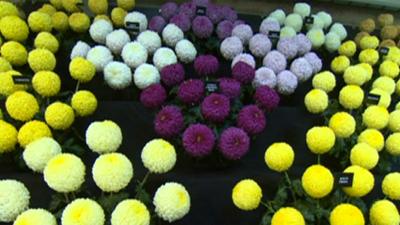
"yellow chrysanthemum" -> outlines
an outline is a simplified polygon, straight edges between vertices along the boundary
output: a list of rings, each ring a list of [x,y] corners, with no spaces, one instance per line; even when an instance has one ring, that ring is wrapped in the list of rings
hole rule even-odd
[[[391,134],[386,140],[385,145],[386,150],[392,155],[398,156],[399,154],[400,156],[400,134],[399,132]]]
[[[69,29],[68,15],[66,13],[59,11],[52,15],[52,25],[56,31],[63,32]]]
[[[376,149],[377,151],[381,151],[384,147],[385,143],[385,140],[383,135],[379,130],[373,129],[365,129],[358,137],[358,143],[365,143]]]
[[[28,26],[25,21],[18,17],[19,16],[12,15],[14,16],[7,16],[0,19],[0,30],[5,39],[15,41],[21,42],[25,41],[28,37],[29,33],[29,30]]]
[[[21,146],[25,148],[27,145],[36,140],[45,137],[52,137],[52,134],[50,129],[47,125],[47,124],[41,121],[34,120],[26,123],[19,129],[18,136],[18,142]]]
[[[87,60],[81,57],[75,57],[71,62],[69,66],[69,71],[72,77],[80,82],[85,83],[91,81],[94,76],[96,72],[96,70],[94,64]]]
[[[390,95],[394,93],[395,91],[396,85],[395,81],[391,78],[389,77],[384,76],[377,78],[373,83],[373,84],[372,88],[374,89],[376,88],[382,90],[386,92]]]
[[[321,165],[313,165],[309,167],[308,167],[304,173],[303,173],[301,181],[302,181],[302,186],[305,192],[309,195],[314,198],[322,198],[326,196],[332,191],[334,183],[334,178],[332,174],[329,169]]]
[[[382,190],[385,195],[391,199],[396,200],[400,200],[400,173],[398,172],[392,172],[394,173],[390,173],[385,176],[382,182]]]
[[[72,154],[68,153],[62,153],[64,154],[59,154],[49,160],[44,169],[43,173],[45,181],[50,188],[58,192],[65,193],[71,192],[75,191],[79,189],[83,183],[85,179],[85,165],[80,158]]]
[[[329,71],[324,71],[315,75],[312,80],[312,84],[314,88],[323,90],[324,91],[327,93],[331,92],[335,87],[336,85],[336,79],[334,74]]]
[[[59,93],[61,86],[61,81],[58,75],[53,72],[49,71],[41,71],[37,73],[33,77],[32,81],[32,85],[35,91],[39,94],[44,97],[51,97],[56,95]]]
[[[390,60],[397,63],[399,66],[400,64],[400,48],[399,48],[395,46],[393,47],[389,47],[389,51],[387,55],[383,58],[389,60]]]
[[[306,94],[304,101],[306,107],[309,112],[315,114],[323,113],[328,106],[328,102],[329,102],[328,96],[326,92],[320,89],[313,89]]]
[[[19,215],[14,222],[13,225],[34,225],[38,224],[43,225],[57,225],[57,223],[56,219],[53,215],[53,214],[43,209],[29,209]]]
[[[27,63],[28,54],[26,48],[21,44],[17,42],[13,41],[11,41],[4,43],[1,47],[0,52],[2,56],[3,57],[13,65],[18,66],[22,66]]]
[[[165,173],[171,170],[174,166],[176,162],[176,152],[174,146],[168,142],[162,139],[154,139],[147,143],[144,147],[141,154],[141,158],[144,165],[150,172],[155,173]]]
[[[102,14],[104,15],[96,15],[96,17],[94,19],[93,23],[99,20],[106,20],[108,22],[112,23],[112,22],[108,15]]]
[[[377,88],[370,90],[370,94],[375,94],[373,95],[379,96],[379,100],[376,105],[386,108],[388,108],[390,106],[391,102],[391,95],[387,93],[387,92]]]
[[[367,108],[364,112],[362,116],[363,120],[363,123],[369,128],[377,129],[379,130],[384,128],[388,125],[389,121],[389,114],[388,110],[385,107],[372,105]]]
[[[17,135],[18,133],[15,127],[12,125],[2,120],[0,120],[0,154],[7,152],[9,152],[14,150],[17,143]]]
[[[334,131],[336,136],[340,138],[345,138],[349,137],[353,134],[355,130],[356,124],[355,120],[353,116],[346,112],[340,112],[336,113],[330,118],[329,123],[329,127]]]
[[[311,152],[315,153],[316,154],[323,154],[331,150],[335,143],[336,137],[335,139],[335,134],[331,128],[327,127],[314,127],[307,131],[306,140],[307,145]]]
[[[359,208],[351,204],[350,204],[344,203],[346,204],[341,204],[335,207],[331,212],[329,222],[330,220],[330,225],[345,225],[343,224],[350,225],[365,225],[365,220],[363,214]]]
[[[261,201],[262,195],[262,190],[260,187],[254,180],[250,179],[244,179],[246,180],[242,180],[235,185],[232,191],[232,199],[235,206],[242,210],[248,211],[256,209],[259,205]]]
[[[362,67],[358,65],[354,66],[349,66],[345,71],[343,75],[344,80],[346,84],[351,85],[355,85],[362,86],[367,80],[367,71]]]
[[[378,61],[379,59],[379,55],[378,51],[377,51],[373,49],[364,49],[366,50],[362,50],[359,55],[359,61],[363,63],[367,63],[371,65],[375,65]]]
[[[74,12],[79,12],[80,10],[78,6],[76,5],[81,4],[83,4],[83,1],[81,0],[61,0],[62,5],[65,10],[71,13]]]
[[[276,212],[275,212],[272,218],[271,225],[305,225],[305,221],[303,215],[296,209],[292,207],[283,207],[285,208],[281,208]]]
[[[34,46],[37,48],[43,48],[48,50],[52,52],[52,53],[56,53],[57,52],[59,47],[59,43],[55,36],[50,33],[46,32],[40,32],[36,37],[34,41]]]
[[[388,126],[391,131],[394,132],[400,132],[400,110],[396,110],[390,113],[389,122]]]
[[[333,59],[331,63],[331,68],[334,73],[341,74],[350,66],[350,61],[348,57],[341,55],[343,56],[338,56]]]
[[[88,4],[90,11],[97,15],[102,14],[106,14],[108,10],[108,0],[88,0]]]
[[[362,50],[367,49],[376,49],[379,45],[380,41],[379,41],[378,37],[374,36],[364,36],[360,41],[360,46]]]
[[[118,192],[123,189],[128,185],[131,180],[133,176],[133,168],[132,164],[128,158],[124,155],[120,153],[110,153],[99,156],[93,165],[92,172],[93,178],[97,186],[102,190],[106,192]]]
[[[119,126],[112,121],[106,120],[99,122],[99,121],[91,123],[86,132],[86,143],[91,150],[100,154],[114,152],[118,149],[122,142],[122,132]]]
[[[356,43],[354,41],[350,40],[341,44],[341,45],[338,50],[339,54],[342,55],[349,57],[352,57],[355,53],[357,49]]]
[[[49,15],[50,16],[52,16],[55,12],[56,14],[57,10],[53,5],[49,4],[45,4],[39,9],[37,10],[40,12],[45,13]]]
[[[379,160],[379,155],[377,150],[369,145],[365,143],[358,143],[351,149],[350,160],[352,165],[357,165],[369,170],[373,169],[377,164]]]
[[[84,90],[82,90],[77,92],[72,96],[71,103],[72,108],[74,109],[77,115],[83,117],[91,115],[96,111],[98,103],[96,97],[92,92]]]
[[[63,0],[50,0],[50,2],[57,10],[61,10],[63,8],[62,1]]]
[[[111,215],[111,225],[127,225],[125,224],[134,225],[149,225],[150,223],[150,214],[146,206],[141,202],[137,200],[131,199],[121,201],[114,210]]]
[[[81,198],[75,200],[66,206],[62,214],[61,221],[62,225],[78,225],[76,224],[85,225],[103,225],[105,221],[105,215],[103,210],[101,206],[95,201],[90,199],[85,199]]]
[[[385,60],[381,65],[380,63],[379,72],[381,76],[387,76],[391,78],[396,78],[399,74],[400,70],[399,69],[399,65],[396,63],[390,60]]]
[[[373,73],[373,69],[371,65],[367,63],[360,63],[356,65],[359,66],[363,68],[367,71],[367,76],[366,81],[370,81],[372,77]]]
[[[10,62],[8,62],[5,58],[0,56],[0,73],[6,72],[12,70],[12,66]]]
[[[116,27],[123,27],[124,25],[124,21],[126,14],[127,16],[127,10],[126,12],[123,8],[117,7],[116,7],[112,10],[111,14],[111,18],[113,23]]]
[[[355,165],[349,167],[344,170],[344,173],[353,173],[353,182],[351,187],[343,187],[343,191],[348,195],[352,197],[362,197],[366,195],[373,189],[375,180],[373,174],[365,168]]]
[[[31,94],[27,92],[23,91],[17,91],[12,94],[7,98],[6,103],[6,109],[8,113],[13,119],[21,121],[28,121],[32,119],[39,110],[39,105],[35,97]]]
[[[371,225],[395,225],[400,224],[400,217],[399,213],[395,204],[388,200],[378,200],[371,206],[369,214]]]
[[[264,158],[266,163],[269,168],[273,170],[278,172],[282,172],[286,171],[290,168],[293,163],[295,154],[291,146],[286,143],[281,142],[283,143],[275,143],[268,147],[268,149],[266,150]]]
[[[15,85],[12,77],[15,76],[21,76],[21,74],[17,71],[15,71],[11,70],[11,71],[0,73],[0,95],[7,96],[8,96],[14,93],[14,92],[27,89],[27,85],[16,84]]]
[[[52,28],[52,21],[51,16],[45,13],[35,11],[31,13],[30,14],[28,18],[28,22],[30,29],[34,32],[39,32],[44,31],[51,32]]]
[[[135,6],[135,0],[117,0],[117,3],[118,7],[123,8],[123,9],[128,11],[132,10]]]
[[[44,137],[37,140],[27,145],[23,153],[23,158],[25,162],[29,168],[36,172],[42,172],[44,169],[48,161],[52,159],[55,156],[61,153],[62,151],[61,146],[53,139],[48,137]]]
[[[65,130],[69,128],[73,123],[75,119],[74,112],[71,106],[68,105],[64,103],[59,102],[55,102],[50,105],[46,108],[45,115],[45,119],[47,124],[51,127],[56,130]]]
[[[28,57],[28,61],[30,68],[35,72],[44,71],[53,71],[56,65],[56,59],[53,53],[50,51],[46,49],[37,49],[30,51]]]
[[[69,21],[69,25],[73,31],[80,33],[84,33],[85,32],[89,29],[90,25],[90,18],[84,13],[74,13],[72,14],[71,14],[68,21]]]
[[[355,109],[359,108],[362,104],[364,99],[364,91],[359,86],[355,85],[348,85],[344,87],[340,90],[339,97],[339,102],[344,108],[349,109]]]
[[[15,180],[0,180],[0,222],[11,222],[16,219],[17,216],[28,208],[30,199],[30,194],[28,190],[23,183]]]
[[[19,12],[16,6],[13,4],[9,2],[4,1],[0,1],[0,19],[6,16],[13,16],[11,15],[18,16],[19,14]]]

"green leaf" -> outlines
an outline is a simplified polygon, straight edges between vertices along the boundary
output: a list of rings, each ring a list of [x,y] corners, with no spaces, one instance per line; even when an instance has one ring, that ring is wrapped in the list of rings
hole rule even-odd
[[[299,200],[294,203],[296,209],[297,209],[301,212],[308,224],[314,223],[316,218],[315,217],[314,210],[313,212],[314,205],[303,200]]]
[[[99,199],[98,197],[98,202],[108,214],[112,212],[118,203],[124,200],[129,198],[129,194],[126,192],[122,192],[114,194],[109,194],[102,196]]]
[[[265,213],[262,218],[260,225],[267,225],[271,224],[272,217],[270,213]]]
[[[297,180],[292,181],[293,191],[294,189],[295,194],[301,197],[305,195],[304,193],[300,179],[295,179]]]
[[[151,203],[151,197],[143,187],[139,185],[138,184],[135,190],[136,192],[136,199],[140,200],[140,201],[146,205],[150,205]]]
[[[277,193],[276,194],[273,202],[275,203],[277,208],[279,208],[283,206],[286,202],[288,199],[288,195],[286,186],[281,185],[278,189]]]

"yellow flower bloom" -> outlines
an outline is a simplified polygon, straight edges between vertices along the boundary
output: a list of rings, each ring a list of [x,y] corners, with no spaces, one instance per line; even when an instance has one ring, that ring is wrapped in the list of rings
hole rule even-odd
[[[331,63],[331,68],[334,73],[341,74],[350,66],[350,61],[348,57],[341,55],[343,56],[338,56],[333,59]]]
[[[357,165],[369,170],[373,169],[377,164],[379,160],[379,155],[377,150],[369,145],[365,143],[359,143],[355,145],[354,145],[352,149],[351,148],[350,160],[352,165]]]
[[[102,14],[106,14],[108,10],[108,0],[88,0],[88,4],[90,11],[97,15]]]
[[[390,106],[391,102],[391,95],[386,92],[383,90],[375,88],[370,91],[370,94],[373,94],[379,96],[379,100],[377,104],[377,105],[382,107],[387,108]]]
[[[127,16],[127,10],[126,12],[123,8],[117,7],[113,9],[111,13],[111,17],[113,24],[117,27],[123,27],[124,25],[124,21],[126,14]]]
[[[65,10],[71,13],[74,12],[79,12],[80,10],[77,5],[79,4],[83,4],[83,1],[81,0],[61,0],[62,5]]]
[[[400,200],[400,173],[398,172],[392,172],[394,173],[390,173],[385,176],[382,182],[382,188],[383,194],[384,194],[388,197],[393,200]]]
[[[303,215],[296,209],[292,207],[283,207],[285,208],[281,208],[276,212],[275,212],[272,218],[271,225],[305,225],[305,221]]]
[[[52,53],[56,53],[57,52],[59,47],[59,43],[57,39],[50,33],[46,32],[40,32],[36,37],[34,41],[34,46],[37,48],[44,48],[52,52]]]
[[[379,106],[372,105],[367,108],[364,112],[362,116],[363,118],[363,123],[369,128],[379,129],[378,130],[385,128],[388,124],[389,120],[389,113],[386,108]]]
[[[354,132],[355,131],[356,123],[354,117],[348,113],[344,112],[338,112],[333,115],[330,119],[329,123],[329,127],[334,131],[336,136],[340,138],[347,138],[351,136]]]
[[[128,199],[120,202],[116,207],[112,213],[111,218],[111,225],[127,225],[125,224],[134,225],[149,225],[150,223],[150,214],[146,206],[141,202],[137,200],[132,199]]]
[[[365,225],[365,220],[363,214],[359,208],[351,204],[340,204],[333,209],[330,215],[330,225],[345,225],[343,224],[350,225]]]
[[[75,118],[74,116],[74,112],[71,106],[68,105],[64,103],[59,102],[55,102],[50,105],[46,108],[45,115],[45,119],[48,125],[54,129],[59,130],[65,130],[69,128],[73,123]]]
[[[145,168],[147,168],[150,172],[155,173],[165,173],[171,170],[175,166],[176,160],[176,152],[174,146],[168,142],[162,139],[153,139],[146,144],[143,149],[141,154],[141,158]]]
[[[307,145],[311,152],[315,154],[323,154],[331,150],[335,143],[336,137],[335,139],[335,134],[331,128],[327,127],[314,127],[307,131],[306,140]]]
[[[104,15],[97,15],[94,19],[93,23],[99,20],[106,20],[108,22],[112,23],[112,22],[108,15],[102,14]]]
[[[18,133],[15,127],[12,125],[2,120],[0,120],[0,154],[7,152],[9,152],[14,150],[17,143],[17,135]]]
[[[242,180],[235,185],[232,191],[232,199],[235,206],[242,210],[248,211],[256,209],[259,205],[261,201],[262,195],[262,190],[258,184],[253,180],[249,179],[244,179],[246,180]]]
[[[342,55],[349,57],[352,57],[355,53],[357,49],[356,43],[354,41],[350,40],[341,44],[341,45],[338,50],[339,54]]]
[[[6,72],[12,70],[12,66],[10,62],[9,62],[4,58],[0,56],[0,73]]]
[[[400,110],[396,110],[390,113],[389,122],[389,129],[393,132],[400,132]]]
[[[18,16],[13,15],[11,16],[7,16],[0,19],[0,30],[2,35],[8,40],[21,42],[25,41],[28,37],[29,33],[29,29],[25,21],[19,18]]]
[[[351,85],[356,85],[361,86],[366,82],[368,77],[367,72],[364,68],[358,65],[354,66],[349,66],[345,71],[343,77],[346,84]]]
[[[28,18],[28,22],[30,29],[34,32],[39,32],[44,31],[51,32],[52,28],[52,21],[51,16],[45,13],[35,11],[31,13],[30,14]]]
[[[68,15],[66,13],[59,11],[52,15],[52,25],[54,28],[56,30],[60,32],[64,32],[69,29]]]
[[[302,186],[305,192],[309,195],[314,198],[322,198],[326,196],[332,191],[334,183],[334,178],[332,174],[329,169],[321,165],[313,165],[309,167],[308,167],[304,173],[303,173],[301,181],[302,181]]]
[[[98,103],[96,97],[92,92],[84,90],[82,90],[77,92],[72,96],[71,103],[72,108],[74,109],[77,115],[83,117],[91,115],[96,111]]]
[[[312,84],[314,88],[323,90],[324,91],[327,93],[331,92],[335,87],[336,85],[336,79],[334,74],[329,71],[324,71],[315,75],[312,80]]]
[[[328,100],[329,102],[328,95],[323,90],[317,89],[313,89],[306,94],[304,101],[306,107],[309,112],[315,114],[323,113],[328,106]]]
[[[380,41],[379,41],[378,37],[374,36],[364,36],[360,41],[360,46],[362,50],[367,49],[376,49],[379,45]]]
[[[35,72],[44,71],[53,71],[56,65],[56,59],[53,53],[50,51],[46,49],[35,49],[30,52],[28,56],[28,61],[30,68]]]
[[[383,59],[390,60],[397,63],[399,66],[400,64],[400,48],[399,48],[395,46],[393,47],[389,47],[389,51],[387,55]]]
[[[11,41],[4,43],[1,47],[0,52],[2,56],[3,57],[13,65],[18,66],[22,66],[26,64],[28,55],[27,51],[23,45],[17,42],[13,41]]]
[[[110,152],[114,152],[118,149],[122,142],[122,132],[119,126],[112,121],[106,120],[99,122],[92,122],[86,131],[86,143],[91,150],[100,154],[108,153]]]
[[[135,6],[135,0],[117,0],[117,3],[118,7],[123,8],[123,9],[128,11],[132,10]]]
[[[49,71],[41,71],[37,73],[33,77],[32,81],[32,85],[35,91],[39,94],[44,97],[51,97],[56,95],[59,93],[61,86],[61,81],[58,75],[53,72]]]
[[[359,55],[359,61],[363,63],[367,63],[371,65],[375,65],[378,62],[379,58],[379,54],[376,50],[372,49],[364,49],[366,50],[362,50]]]
[[[105,221],[105,216],[104,212],[102,208],[98,203],[93,200],[80,198],[75,200],[68,205],[64,210],[62,214],[61,221],[62,225],[78,225],[76,224],[85,225],[103,225]]]
[[[400,224],[400,217],[399,213],[395,204],[388,200],[378,200],[371,206],[369,215],[370,219],[371,225],[393,225]]]
[[[390,95],[394,93],[395,91],[396,85],[395,81],[391,78],[389,77],[384,76],[377,78],[373,83],[372,88],[374,89],[376,88],[386,92]]]
[[[23,153],[23,158],[28,167],[32,170],[36,172],[42,173],[48,161],[54,157],[62,152],[61,146],[54,139],[47,137],[43,137],[27,145]]]
[[[354,175],[353,179],[353,183],[351,187],[343,187],[343,191],[348,195],[352,197],[362,197],[366,195],[373,189],[375,180],[373,174],[365,168],[355,165],[349,167],[344,170],[344,173],[353,173]]]
[[[14,222],[13,225],[33,225],[37,224],[44,225],[57,225],[57,222],[55,217],[51,213],[46,210],[42,209],[29,209],[18,216]]]
[[[19,12],[16,6],[13,4],[9,2],[4,1],[0,1],[0,19],[6,16],[13,16],[11,15],[18,16],[19,14]]]
[[[29,144],[34,141],[41,138],[46,137],[52,137],[52,135],[51,131],[47,125],[47,124],[41,121],[34,120],[26,123],[19,129],[18,136],[18,143],[24,148]]]
[[[75,57],[70,63],[69,67],[69,71],[73,79],[75,79],[79,81],[79,82],[86,83],[92,80],[96,72],[95,66],[89,61],[81,57]]]
[[[61,10],[63,8],[62,1],[63,0],[50,0],[50,2],[57,10]]]
[[[69,25],[73,31],[77,32],[78,33],[83,33],[87,31],[89,29],[90,25],[90,18],[84,13],[75,13],[71,14],[68,21],[69,21]]]
[[[17,216],[28,208],[30,199],[30,194],[28,190],[23,183],[15,180],[0,180],[0,193],[2,193],[0,200],[0,221],[5,222],[11,222],[16,219]]]
[[[381,151],[384,148],[385,142],[383,134],[378,130],[374,129],[365,129],[358,137],[358,143],[365,143],[376,149],[377,151]]]
[[[39,105],[35,97],[29,93],[24,91],[17,91],[12,94],[7,98],[6,103],[6,109],[8,113],[13,119],[21,121],[28,121],[32,119],[39,110]]]
[[[399,69],[399,65],[396,63],[390,60],[385,60],[384,62],[380,64],[379,71],[380,75],[383,76],[387,76],[394,79],[395,78],[399,75],[400,70]]]
[[[268,149],[266,150],[264,159],[268,167],[273,170],[278,172],[282,172],[286,171],[290,168],[293,163],[294,159],[294,152],[291,146],[286,143],[281,142],[283,143],[275,143],[268,147]]]
[[[17,91],[21,90],[25,90],[27,89],[27,85],[14,84],[14,82],[12,76],[21,76],[21,74],[17,71],[15,71],[11,70],[11,71],[0,73],[0,95],[8,96],[12,94]]]
[[[367,76],[366,81],[370,81],[372,77],[373,73],[373,69],[371,65],[367,63],[360,63],[356,65],[359,66],[363,68],[367,71]]]
[[[385,145],[386,149],[391,155],[395,155],[396,156],[400,155],[400,133],[398,132],[390,135],[386,140]]]
[[[40,12],[45,13],[49,15],[50,16],[52,16],[55,12],[56,14],[57,10],[53,5],[49,4],[45,4],[39,9],[37,10]]]
[[[364,91],[359,86],[355,85],[348,85],[344,87],[340,90],[339,97],[339,101],[342,106],[347,109],[355,109],[359,108],[362,104],[364,100]]]

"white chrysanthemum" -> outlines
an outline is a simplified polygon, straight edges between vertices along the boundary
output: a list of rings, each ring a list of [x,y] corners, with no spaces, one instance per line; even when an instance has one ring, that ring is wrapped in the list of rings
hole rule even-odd
[[[180,219],[188,213],[190,209],[190,198],[189,194],[183,185],[178,183],[170,182],[159,187],[154,196],[153,203],[155,206],[155,211],[159,217],[171,223],[172,222]]]
[[[325,42],[325,35],[323,30],[321,29],[314,28],[308,31],[306,36],[308,37],[312,44],[313,48],[318,48],[322,46]]]
[[[302,17],[299,14],[293,13],[287,16],[284,23],[286,27],[287,26],[292,27],[296,32],[300,32],[300,29],[301,31],[303,25],[303,21]]]
[[[56,156],[49,160],[44,169],[43,173],[45,181],[50,188],[58,192],[65,193],[77,191],[83,183],[85,179],[85,165],[80,158],[72,154],[66,153],[56,155]]]
[[[134,11],[129,13],[125,16],[124,23],[126,27],[128,21],[129,22],[134,22],[139,23],[140,32],[142,32],[146,30],[148,25],[148,21],[146,15],[137,11]]]
[[[189,63],[194,61],[197,55],[197,51],[193,43],[186,39],[183,39],[177,43],[175,47],[175,51],[180,61],[185,63]]]
[[[231,60],[237,55],[243,52],[243,45],[241,41],[238,37],[234,36],[230,37],[229,37],[222,41],[221,45],[220,46],[220,51],[224,58],[230,60]]]
[[[325,25],[324,20],[320,17],[317,15],[312,15],[313,19],[313,23],[312,24],[308,24],[307,26],[308,30],[315,28],[316,29],[324,29]]]
[[[0,222],[12,222],[17,216],[28,208],[30,199],[30,194],[28,190],[23,183],[15,180],[0,180]]]
[[[243,62],[249,65],[253,68],[257,67],[256,66],[256,63],[254,57],[250,54],[244,53],[242,53],[234,57],[231,64],[231,68],[233,68],[235,64],[239,62]]]
[[[325,45],[326,49],[330,52],[334,52],[337,51],[341,44],[341,42],[340,38],[337,34],[333,32],[329,32],[325,37]]]
[[[137,200],[133,199],[127,199],[122,201],[116,206],[116,207],[112,213],[111,218],[111,225],[149,225],[150,223],[150,214],[146,206],[141,202]]]
[[[257,87],[261,86],[265,86],[265,85],[271,88],[275,88],[275,87],[277,83],[277,79],[276,75],[273,70],[270,69],[266,67],[262,67],[256,70],[255,76],[252,83],[253,87],[257,88]]]
[[[127,65],[133,69],[136,68],[147,61],[148,55],[147,49],[141,44],[139,42],[135,41],[136,42],[131,42],[125,45],[122,51],[121,55],[124,61]]]
[[[169,65],[177,63],[177,58],[174,52],[174,51],[169,48],[165,47],[161,47],[163,48],[160,48],[154,53],[153,60],[154,65],[158,68],[157,69],[161,71],[162,68]]]
[[[128,33],[125,30],[121,29],[117,29],[119,30],[115,30],[107,35],[106,40],[106,44],[109,49],[115,54],[120,54],[123,48],[126,44],[130,42],[130,37]]]
[[[57,222],[55,217],[49,211],[42,209],[29,209],[19,215],[14,222],[13,225],[57,225]]]
[[[81,57],[86,58],[87,55],[89,50],[90,50],[90,46],[86,43],[82,41],[78,41],[73,48],[71,52],[70,57],[71,60],[76,57]]]
[[[156,67],[150,64],[143,64],[137,68],[134,73],[134,82],[136,86],[140,89],[144,89],[149,86],[160,82],[160,76],[159,72]]]
[[[46,165],[49,160],[62,152],[61,146],[58,143],[58,142],[53,139],[48,137],[45,137],[32,142],[28,145],[26,147],[23,153],[23,158],[25,162],[29,168],[36,172],[42,172]]]
[[[176,162],[176,152],[174,146],[168,142],[162,139],[154,139],[146,144],[143,149],[141,154],[141,158],[144,165],[150,172],[155,173],[165,173],[171,170],[174,166]]]
[[[169,24],[163,29],[162,33],[162,37],[164,41],[167,45],[171,47],[175,47],[175,46],[180,40],[184,39],[184,34],[182,30],[177,26],[174,24]]]
[[[282,28],[280,32],[280,38],[286,38],[295,37],[296,35],[296,31],[294,30],[295,29],[289,26],[286,26]]]
[[[102,19],[94,22],[90,27],[89,32],[92,39],[96,42],[101,44],[105,44],[107,35],[113,31],[113,27],[111,23],[109,21]]]
[[[110,153],[99,156],[93,165],[92,172],[93,178],[97,186],[102,190],[106,192],[118,192],[123,189],[128,185],[131,180],[133,176],[133,168],[132,164],[128,158],[124,155],[120,153]]]
[[[283,25],[285,20],[286,16],[285,12],[281,9],[278,9],[270,13],[268,17],[274,18],[278,21],[280,25]]]
[[[102,72],[107,64],[113,61],[113,57],[114,58],[110,50],[104,46],[98,45],[89,50],[89,51],[87,54],[87,60],[94,64],[97,72]]]
[[[309,4],[305,3],[297,3],[294,5],[293,12],[298,14],[303,18],[304,18],[310,15],[311,11],[311,8]]]
[[[113,61],[106,65],[104,69],[104,79],[109,86],[114,89],[119,90],[123,89],[127,87],[131,84],[132,80],[132,73],[130,68],[124,63]]]
[[[91,123],[86,131],[86,143],[92,151],[96,152],[100,154],[114,152],[118,149],[122,142],[122,132],[119,126],[115,122],[108,120],[103,121],[97,121]]]
[[[324,28],[326,29],[330,26],[332,22],[332,18],[330,14],[329,14],[324,11],[321,11],[316,14],[319,18],[323,20],[324,24]]]
[[[104,225],[105,220],[105,216],[104,212],[102,208],[96,201],[89,199],[80,198],[73,201],[66,206],[62,214],[61,221],[61,225]]]
[[[344,28],[343,24],[339,23],[334,23],[330,29],[330,32],[334,32],[335,33],[339,36],[341,41],[344,41],[342,40],[346,39],[347,35],[347,31],[345,27]]]
[[[160,37],[158,33],[150,30],[147,30],[139,34],[138,38],[137,36],[137,41],[145,47],[150,55],[154,53],[156,50],[162,46],[162,42]]]

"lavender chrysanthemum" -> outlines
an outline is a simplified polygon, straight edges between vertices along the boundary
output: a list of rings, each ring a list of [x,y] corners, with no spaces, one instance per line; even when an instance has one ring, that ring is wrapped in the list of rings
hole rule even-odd
[[[253,35],[253,31],[251,27],[249,25],[245,24],[241,24],[234,27],[232,31],[232,36],[236,36],[237,37],[241,40],[244,45],[247,45],[249,41]]]
[[[253,68],[257,67],[256,66],[256,63],[254,58],[251,54],[243,53],[238,55],[232,60],[231,67],[232,69],[236,63],[241,62],[247,63],[249,65]]]
[[[153,17],[152,17],[149,23],[149,29],[158,33],[161,33],[165,26],[166,26],[166,22],[164,18],[160,16],[155,16]]]
[[[232,22],[228,20],[224,20],[219,23],[216,30],[217,35],[220,40],[222,40],[230,36],[231,36],[232,31],[234,26]]]
[[[210,4],[209,0],[192,0],[192,3],[197,6],[203,6],[205,7]]]
[[[284,70],[277,75],[277,89],[279,93],[285,95],[289,95],[293,93],[296,89],[298,85],[298,80],[296,76],[292,72],[288,70]]]
[[[196,16],[192,23],[192,29],[194,34],[199,38],[204,39],[208,38],[212,35],[213,31],[213,24],[209,18],[205,16]]]
[[[283,54],[287,59],[292,59],[297,55],[298,49],[297,44],[294,38],[282,38],[278,41],[277,46],[277,50]]]
[[[166,106],[161,109],[157,114],[155,117],[154,123],[154,127],[156,132],[160,137],[167,138],[171,138],[176,136],[183,130],[184,126],[184,119],[183,115],[181,111],[177,106],[174,106],[170,105],[172,106]]]
[[[196,58],[194,62],[194,68],[197,75],[202,76],[206,76],[213,75],[217,73],[219,68],[219,62],[217,58],[215,56],[211,55],[201,55]]]
[[[277,80],[276,75],[273,70],[270,69],[266,67],[262,67],[258,69],[257,68],[255,75],[255,77],[252,83],[253,87],[258,88],[256,87],[267,85],[265,86],[269,86],[271,88],[275,88]]]
[[[191,26],[191,21],[188,15],[181,13],[176,15],[175,15],[171,18],[169,22],[174,24],[180,28],[183,32],[186,32],[190,30]]]
[[[221,44],[220,47],[220,51],[224,58],[230,60],[231,60],[237,55],[243,52],[243,45],[241,41],[238,37],[232,36],[234,37],[229,37],[224,40]]]
[[[229,20],[233,22],[236,20],[237,20],[238,16],[236,11],[229,6],[225,6],[227,5],[220,7],[220,12],[225,20]]]
[[[275,19],[269,18],[265,18],[262,22],[260,26],[260,33],[264,34],[265,35],[269,35],[269,32],[272,31],[278,31],[280,30],[280,26],[279,22]]]
[[[308,38],[307,36],[302,33],[295,35],[294,39],[297,45],[298,54],[301,56],[302,56],[307,53],[311,51],[312,47],[312,43],[311,42]]]
[[[183,67],[182,64],[178,63],[176,64],[174,64],[163,67],[160,74],[161,74],[161,79],[163,83],[167,86],[171,87],[178,84],[182,83],[185,77],[185,72]]]
[[[274,50],[273,50],[266,55],[263,61],[263,65],[266,67],[271,69],[277,74],[286,69],[287,65],[287,61],[284,55],[278,51]]]
[[[264,113],[258,106],[254,105],[248,105],[241,109],[237,117],[237,126],[245,131],[250,135],[254,135],[262,132],[264,129],[266,125],[266,119]]]
[[[185,14],[189,16],[189,18],[193,19],[196,13],[196,5],[191,2],[185,2],[181,4],[179,8],[179,13],[181,13]]]
[[[230,78],[221,78],[219,81],[219,88],[221,93],[231,99],[233,99],[239,97],[241,92],[241,86],[240,82],[234,79]]]
[[[161,106],[163,104],[167,97],[166,91],[162,85],[160,84],[153,84],[143,90],[140,95],[140,101],[145,107],[150,108],[157,108]]]
[[[313,69],[311,65],[304,57],[300,57],[300,58],[295,59],[292,63],[290,67],[291,72],[296,75],[296,76],[300,82],[303,82],[307,80],[311,77],[313,73]]]
[[[246,63],[244,62],[239,62],[235,64],[235,65],[232,69],[232,77],[237,80],[243,84],[249,83],[254,79],[255,75],[255,69]]]
[[[222,153],[225,158],[232,160],[237,160],[241,158],[249,151],[250,145],[250,139],[246,132],[242,129],[235,127],[230,127],[223,131],[219,140],[218,148],[221,153]]]
[[[271,41],[270,40],[267,35],[265,35],[260,33],[255,35],[250,39],[249,44],[249,49],[254,56],[257,57],[265,57],[268,52],[271,51],[272,45]]]
[[[214,122],[222,122],[226,119],[230,112],[230,103],[229,98],[224,95],[215,93],[211,94],[205,98],[201,104],[201,112],[204,118],[209,121]]]
[[[267,86],[261,86],[257,88],[255,93],[254,96],[255,102],[263,109],[267,111],[271,111],[278,107],[280,100],[279,94],[273,89]]]
[[[183,146],[186,152],[192,156],[197,157],[202,157],[207,155],[210,154],[214,147],[215,141],[215,136],[213,132],[210,128],[205,125],[201,124],[192,124],[184,131],[182,139]]]
[[[310,52],[306,54],[305,53],[304,57],[310,64],[311,65],[313,69],[313,73],[315,74],[322,70],[322,61],[318,56],[317,54],[313,52]]]
[[[187,104],[193,104],[197,103],[203,98],[205,90],[205,86],[203,81],[198,79],[189,79],[180,84],[178,91],[177,97],[184,103]]]
[[[211,21],[215,24],[218,24],[223,18],[223,16],[220,10],[220,7],[211,3],[209,3],[207,9],[207,15]]]
[[[163,18],[167,21],[169,21],[169,19],[177,13],[178,9],[178,5],[174,2],[166,2],[168,3],[164,3],[160,8],[160,13]]]

